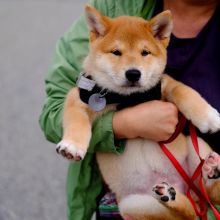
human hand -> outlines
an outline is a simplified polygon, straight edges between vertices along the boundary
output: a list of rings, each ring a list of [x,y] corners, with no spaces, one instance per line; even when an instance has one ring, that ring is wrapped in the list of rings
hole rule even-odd
[[[178,111],[177,107],[173,104],[169,102],[159,101],[152,101],[140,104],[133,107],[130,107],[114,113],[113,118],[113,131],[115,135],[116,139],[120,139],[124,138],[128,139],[135,138],[139,137],[149,139],[156,141],[163,141],[169,139],[174,132],[176,128],[178,121]]]

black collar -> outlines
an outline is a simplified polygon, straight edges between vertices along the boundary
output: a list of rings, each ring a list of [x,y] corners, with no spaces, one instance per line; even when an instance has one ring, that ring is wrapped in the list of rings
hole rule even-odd
[[[105,94],[106,104],[117,104],[117,109],[119,110],[128,107],[134,106],[141,103],[154,100],[160,100],[161,98],[161,80],[156,86],[145,92],[139,92],[128,95],[123,95],[116,93],[112,92],[108,92]],[[97,85],[95,85],[91,91],[89,91],[85,89],[79,88],[80,90],[80,98],[84,103],[88,104],[88,99],[89,101],[90,96],[96,93],[99,93],[104,90]],[[91,79],[89,76],[88,79]]]

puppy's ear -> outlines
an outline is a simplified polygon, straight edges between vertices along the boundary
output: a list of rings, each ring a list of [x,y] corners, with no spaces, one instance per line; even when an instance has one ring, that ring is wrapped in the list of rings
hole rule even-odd
[[[101,36],[104,36],[107,32],[109,28],[110,24],[110,20],[108,17],[101,15],[102,14],[93,7],[89,5],[86,5],[85,8],[85,13],[86,19],[90,32],[91,36],[89,37],[93,39],[93,40]]]
[[[155,38],[161,41],[165,48],[166,46],[167,48],[169,41],[170,37],[173,27],[172,16],[170,11],[168,10],[165,11],[157,15],[150,20],[150,27],[153,34]]]

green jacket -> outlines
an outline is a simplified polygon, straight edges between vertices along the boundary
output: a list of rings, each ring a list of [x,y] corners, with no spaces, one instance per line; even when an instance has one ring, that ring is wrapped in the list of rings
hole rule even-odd
[[[50,141],[56,143],[60,141],[62,136],[62,117],[64,100],[67,93],[71,88],[75,86],[77,77],[81,70],[82,62],[88,51],[88,33],[87,26],[85,22],[84,16],[81,16],[59,40],[57,43],[55,53],[48,73],[46,79],[46,91],[47,95],[42,112],[40,116],[40,125],[45,134],[46,138]],[[124,148],[124,141],[115,142],[112,130],[112,118],[113,112],[109,112],[104,115],[95,121],[93,125],[92,138],[90,144],[89,150],[83,161],[70,163],[68,171],[67,182],[68,220],[89,220],[96,208],[96,197],[101,192],[102,186],[102,180],[95,160],[95,156],[94,152],[99,151],[107,151],[115,153],[122,153]],[[91,4],[97,8],[101,13],[107,16],[114,17],[121,15],[141,16],[148,19],[152,16],[156,0],[91,0]]]

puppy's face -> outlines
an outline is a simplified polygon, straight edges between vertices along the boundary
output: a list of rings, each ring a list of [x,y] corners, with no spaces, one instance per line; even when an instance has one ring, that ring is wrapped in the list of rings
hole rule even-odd
[[[92,76],[99,86],[121,94],[128,94],[140,91],[146,91],[148,90],[158,83],[162,75],[166,62],[166,47],[168,43],[172,27],[171,16],[169,12],[164,12],[149,21],[135,17],[123,16],[113,19],[103,16],[93,8],[90,6],[86,6],[86,14],[88,25],[90,29],[90,48],[89,53],[84,62],[84,68],[87,73]]]

